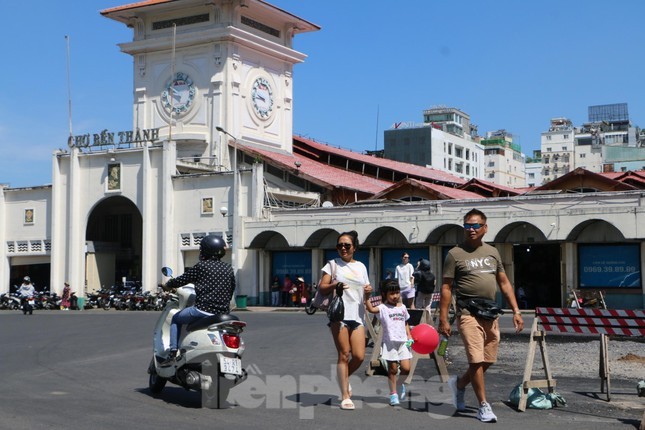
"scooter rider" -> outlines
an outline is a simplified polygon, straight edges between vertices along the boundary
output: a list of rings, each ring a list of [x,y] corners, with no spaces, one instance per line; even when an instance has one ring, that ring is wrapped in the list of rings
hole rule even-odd
[[[214,314],[228,314],[230,310],[230,304],[236,283],[232,267],[228,263],[222,262],[221,258],[225,255],[225,243],[222,237],[215,235],[206,235],[200,243],[200,261],[182,275],[168,281],[164,287],[166,290],[192,283],[195,289],[195,304],[176,313],[172,318],[170,330],[170,351],[166,362],[172,362],[177,356],[180,326]]]
[[[29,276],[24,276],[22,285],[18,288],[17,292],[20,296],[22,306],[24,306],[26,301],[29,296],[33,297],[35,294],[35,289],[33,285]]]

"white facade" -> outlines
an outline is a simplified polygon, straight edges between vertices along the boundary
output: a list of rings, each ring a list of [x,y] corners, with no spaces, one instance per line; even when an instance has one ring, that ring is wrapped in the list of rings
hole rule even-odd
[[[539,162],[531,162],[525,164],[526,184],[527,187],[535,187],[539,186],[543,184],[542,171],[542,163],[538,161]]]
[[[487,138],[481,141],[485,155],[484,180],[504,186],[514,188],[522,188],[526,185],[525,162],[525,156],[519,149],[519,145],[513,144],[513,136],[504,130],[498,130],[497,132],[487,132]]]
[[[317,27],[260,1],[214,1],[207,4],[194,0],[134,4],[102,12],[107,16],[132,26],[136,37],[120,47],[133,56],[135,94],[132,137],[121,142],[102,136],[80,135],[70,141],[70,149],[54,153],[52,186],[20,189],[0,188],[0,237],[3,241],[0,292],[8,291],[10,282],[22,276],[18,269],[50,263],[49,288],[60,293],[64,282],[68,280],[79,296],[125,278],[139,277],[145,290],[153,291],[161,280],[160,267],[171,266],[179,273],[196,262],[201,238],[208,233],[224,234],[232,247],[226,258],[237,269],[238,292],[258,301],[267,292],[273,253],[298,251],[310,254],[311,273],[319,273],[325,252],[332,250],[339,232],[357,229],[363,249],[368,251],[371,280],[380,280],[379,262],[385,248],[427,249],[439,279],[443,249],[462,240],[462,215],[475,206],[489,215],[487,239],[501,250],[511,280],[515,280],[515,245],[547,246],[552,255],[562,255],[551,268],[557,279],[536,289],[555,292],[558,299],[578,283],[577,243],[639,243],[641,268],[645,260],[643,196],[638,192],[445,201],[432,201],[304,209],[274,209],[264,206],[265,180],[263,164],[245,159],[237,143],[254,144],[277,151],[291,152],[291,67],[305,56],[290,49],[294,31],[315,31]],[[478,143],[429,127],[433,142],[432,156],[457,174],[456,166],[463,165],[463,178],[483,172],[482,147]],[[187,17],[207,16],[209,24],[193,24],[177,27],[177,54],[171,57],[172,33],[165,27],[155,31],[155,23]],[[617,293],[610,299],[642,305],[643,289]],[[264,36],[255,21],[278,31],[278,36]],[[227,216],[222,216],[219,207],[227,207]],[[568,151],[560,141],[559,152]],[[167,96],[176,89],[178,97]]]
[[[449,133],[431,127],[433,163],[427,167],[429,167],[448,172],[458,177],[468,180],[474,178],[480,179],[483,171],[484,161],[484,154],[482,145],[475,141]]]
[[[551,126],[549,131],[541,133],[541,149],[543,168],[543,179],[544,183],[549,182],[567,173],[575,168],[575,154],[574,150],[575,142],[575,130],[570,120],[563,118],[555,118],[551,120]]]

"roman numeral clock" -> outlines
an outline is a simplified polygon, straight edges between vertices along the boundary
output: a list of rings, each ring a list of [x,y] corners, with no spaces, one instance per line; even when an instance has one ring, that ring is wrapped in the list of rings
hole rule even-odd
[[[166,111],[176,114],[181,114],[187,112],[193,104],[196,94],[196,88],[193,81],[187,73],[178,72],[169,80],[161,94],[161,101],[162,105]]]
[[[257,77],[252,85],[250,98],[252,107],[254,112],[260,119],[265,120],[269,118],[273,112],[274,100],[274,94],[271,85],[267,79],[263,77]]]

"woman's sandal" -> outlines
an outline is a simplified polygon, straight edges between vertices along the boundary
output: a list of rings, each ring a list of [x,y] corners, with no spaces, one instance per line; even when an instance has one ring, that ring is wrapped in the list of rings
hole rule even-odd
[[[341,402],[340,407],[340,409],[345,410],[353,410],[355,409],[355,405],[353,403],[351,399],[345,399]]]

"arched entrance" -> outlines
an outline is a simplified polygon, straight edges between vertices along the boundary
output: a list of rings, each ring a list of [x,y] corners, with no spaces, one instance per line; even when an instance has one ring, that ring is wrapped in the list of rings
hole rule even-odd
[[[138,209],[129,199],[119,196],[114,196],[101,201],[93,210],[89,216],[86,233],[86,276],[88,292],[115,285],[122,285],[124,280],[131,281],[137,283],[141,280],[142,266],[142,217]]]

